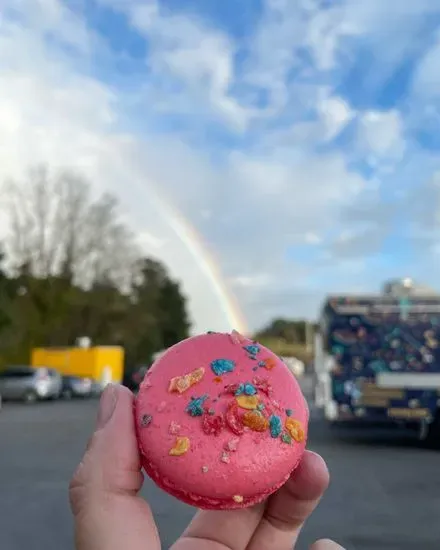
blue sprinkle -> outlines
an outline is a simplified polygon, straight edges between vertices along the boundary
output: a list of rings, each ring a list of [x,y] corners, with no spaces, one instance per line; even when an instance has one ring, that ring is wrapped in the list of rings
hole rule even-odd
[[[257,371],[258,369],[258,367],[253,367],[252,369],[253,371]]]
[[[244,347],[244,348],[251,356],[255,356],[259,353],[260,349],[258,345],[252,344]]]
[[[217,359],[211,362],[211,368],[215,374],[216,376],[220,376],[224,374],[229,372],[233,372],[235,368],[235,362],[231,360],[227,359]]]
[[[252,384],[248,382],[244,383],[240,383],[236,391],[235,392],[235,396],[243,395],[244,394],[249,396],[254,395],[258,392],[257,391],[253,384]]]
[[[190,414],[190,415],[194,417],[203,415],[203,405],[206,400],[208,397],[208,395],[203,395],[203,396],[196,398],[192,398],[192,399],[186,408],[186,412]]]
[[[274,415],[270,417],[270,430],[272,438],[276,438],[280,436],[282,432],[282,425],[281,420],[279,416]]]
[[[252,396],[250,395],[255,395],[257,392],[256,388],[251,384],[250,383],[246,383],[245,385],[244,383],[244,393],[247,395]]]
[[[259,361],[258,366],[261,367],[265,367],[265,362],[263,361]]]
[[[288,417],[292,416],[293,412],[292,409],[286,409],[286,414]]]
[[[254,356],[250,355],[249,356],[248,355],[249,359],[253,360],[257,360],[258,359]]]

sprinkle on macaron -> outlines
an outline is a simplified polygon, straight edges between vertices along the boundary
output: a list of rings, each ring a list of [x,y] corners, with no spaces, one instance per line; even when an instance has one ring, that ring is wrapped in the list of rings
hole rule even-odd
[[[235,367],[235,363],[233,360],[220,358],[221,359],[216,359],[211,362],[211,368],[216,376],[220,376],[234,371]]]
[[[150,425],[153,419],[152,415],[148,414],[144,414],[141,418],[141,422],[140,422],[142,427],[146,427]]]
[[[188,437],[177,437],[173,447],[170,449],[169,454],[172,456],[179,456],[183,455],[189,450],[190,446],[190,441]]]

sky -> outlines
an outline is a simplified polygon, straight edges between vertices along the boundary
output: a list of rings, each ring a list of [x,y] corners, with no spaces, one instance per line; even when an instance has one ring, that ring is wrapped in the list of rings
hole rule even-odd
[[[260,328],[273,317],[315,318],[327,293],[376,292],[386,278],[409,276],[440,291],[440,0],[421,0],[405,4],[399,0],[140,0],[7,0],[0,6],[0,179],[20,175],[30,165],[43,162],[55,167],[74,167],[89,178],[97,190],[116,194],[146,253],[163,260],[188,296],[194,331]]]

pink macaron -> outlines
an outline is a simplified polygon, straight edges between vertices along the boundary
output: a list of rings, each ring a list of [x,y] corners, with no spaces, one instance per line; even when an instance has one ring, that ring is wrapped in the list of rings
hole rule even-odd
[[[283,361],[268,349],[234,331],[230,334],[210,333],[189,338],[168,349],[152,366],[141,385],[135,407],[135,416],[139,444],[144,469],[159,487],[188,504],[205,509],[235,509],[253,505],[265,499],[284,484],[300,461],[306,445],[308,418],[308,408],[298,383]]]

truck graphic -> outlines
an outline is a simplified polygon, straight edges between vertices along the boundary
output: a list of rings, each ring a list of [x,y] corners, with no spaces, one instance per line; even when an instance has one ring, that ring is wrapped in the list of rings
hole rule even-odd
[[[386,292],[380,295],[358,296],[331,296],[324,302],[315,344],[316,403],[323,411],[328,422],[363,420],[374,422],[399,423],[418,430],[420,438],[440,447],[440,296],[414,292],[408,285],[402,285],[403,291]]]

